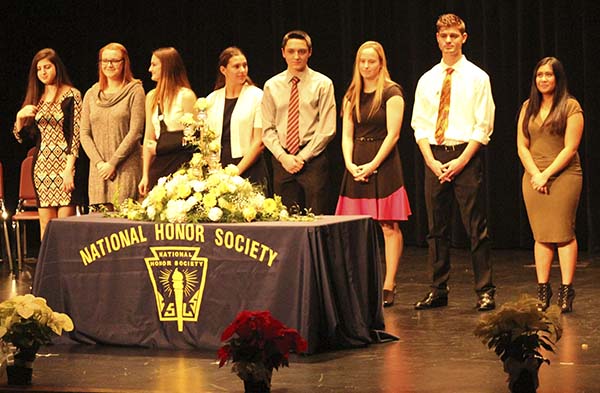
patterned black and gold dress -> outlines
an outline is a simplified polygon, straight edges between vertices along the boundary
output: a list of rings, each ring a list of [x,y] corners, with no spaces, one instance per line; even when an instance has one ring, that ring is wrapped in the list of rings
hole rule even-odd
[[[34,161],[32,174],[39,207],[56,207],[72,205],[87,205],[87,182],[85,169],[81,169],[84,159],[78,155],[84,152],[80,148],[80,122],[82,101],[80,92],[74,88],[69,88],[56,102],[39,102],[34,124],[18,132],[18,138],[28,135],[37,141],[37,149]],[[74,155],[78,158],[76,162],[76,170],[74,180],[76,189],[72,192],[64,192],[63,187],[63,180],[61,173],[67,164],[67,155]]]

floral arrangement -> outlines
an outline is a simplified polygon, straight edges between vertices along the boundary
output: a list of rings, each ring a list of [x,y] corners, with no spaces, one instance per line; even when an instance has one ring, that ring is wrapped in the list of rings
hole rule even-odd
[[[256,380],[265,381],[270,385],[271,370],[289,366],[289,354],[291,350],[300,353],[306,351],[307,343],[295,329],[288,328],[272,316],[269,311],[241,311],[233,321],[224,331],[220,340],[226,343],[218,351],[219,367],[223,366],[230,361],[234,363],[232,369],[242,380]]]
[[[315,215],[309,212],[303,216],[296,214],[290,215],[279,196],[272,198],[266,197],[261,186],[255,185],[240,176],[236,166],[232,164],[223,169],[219,161],[220,145],[213,130],[209,128],[206,119],[207,100],[202,98],[197,101],[195,108],[198,112],[197,117],[187,112],[179,121],[185,127],[183,143],[194,145],[197,151],[191,160],[176,172],[159,180],[157,185],[152,189],[141,203],[132,199],[127,199],[122,204],[115,203],[115,212],[106,212],[108,216],[121,217],[133,220],[154,221],[177,223],[273,221],[284,220],[313,220]]]
[[[530,296],[524,295],[517,301],[505,303],[497,311],[481,317],[474,331],[475,336],[480,337],[486,345],[496,353],[504,363],[504,369],[509,375],[509,386],[512,390],[516,384],[520,384],[519,380],[529,373],[534,378],[528,391],[535,391],[538,385],[537,371],[543,362],[550,363],[540,352],[541,348],[554,353],[555,343],[559,340],[562,334],[562,328],[560,322],[560,309],[556,306],[551,306],[545,311],[538,310],[538,300]]]
[[[134,220],[157,221],[166,221],[174,223],[192,222],[240,222],[284,220],[289,218],[289,214],[280,197],[266,198],[259,187],[238,175],[236,166],[230,165],[225,168],[209,171],[204,156],[200,153],[195,153],[190,163],[170,176],[159,179],[158,183],[141,203],[130,199],[123,202],[116,210],[118,216]]]
[[[7,343],[11,343],[16,347],[20,349],[37,349],[42,345],[50,344],[53,335],[61,335],[63,331],[72,331],[74,327],[72,320],[68,315],[62,313],[54,312],[46,303],[46,299],[28,294],[16,296],[0,303],[0,339]]]

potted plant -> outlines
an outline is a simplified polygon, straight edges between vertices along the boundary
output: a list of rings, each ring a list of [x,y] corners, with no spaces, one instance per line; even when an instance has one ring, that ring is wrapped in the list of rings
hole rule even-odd
[[[527,393],[536,391],[539,384],[538,371],[542,363],[551,363],[540,352],[541,348],[554,353],[555,343],[560,339],[562,332],[560,321],[560,309],[556,306],[549,307],[545,312],[538,309],[537,299],[530,296],[524,295],[517,301],[505,303],[495,312],[481,316],[473,334],[482,339],[484,343],[498,355],[504,364],[504,370],[509,376],[509,388],[511,392]]]
[[[8,384],[25,385],[31,384],[32,369],[36,354],[40,346],[50,344],[54,335],[61,335],[63,330],[70,331],[74,328],[73,322],[67,314],[55,312],[46,304],[46,299],[28,294],[16,296],[0,303],[0,341],[6,344],[11,344],[15,347],[14,356],[14,361],[8,360],[7,365]]]
[[[291,350],[300,353],[306,351],[307,343],[295,329],[288,328],[272,316],[269,311],[241,311],[233,321],[224,331],[220,340],[226,343],[218,351],[219,367],[223,366],[229,361],[233,362],[232,372],[236,372],[243,381],[246,393],[270,392],[272,370],[289,366],[289,354]]]

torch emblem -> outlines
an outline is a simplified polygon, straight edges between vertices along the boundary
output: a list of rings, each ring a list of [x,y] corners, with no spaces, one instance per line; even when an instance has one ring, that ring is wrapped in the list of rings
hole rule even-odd
[[[177,322],[178,331],[183,332],[183,322],[197,322],[204,290],[209,259],[199,256],[200,247],[186,247],[158,246],[149,248],[153,256],[144,259],[149,273],[155,296],[159,319],[165,322]]]

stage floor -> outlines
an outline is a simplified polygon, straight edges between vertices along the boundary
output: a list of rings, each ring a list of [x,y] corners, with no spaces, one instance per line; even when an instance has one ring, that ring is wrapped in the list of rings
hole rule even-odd
[[[414,311],[412,304],[423,297],[428,290],[427,250],[422,248],[407,248],[397,278],[398,291],[395,306],[385,310],[386,331],[398,336],[401,340],[368,347],[290,358],[290,367],[274,372],[272,393],[338,392],[376,393],[430,393],[434,392],[469,393],[496,393],[508,391],[502,363],[471,333],[480,314],[474,308],[476,299],[472,286],[472,273],[468,253],[464,250],[453,250],[453,269],[450,284],[451,289],[448,307],[425,311]],[[230,370],[229,366],[219,369],[213,352],[183,351],[161,351],[133,348],[75,345],[44,347],[34,365],[33,387],[27,392],[119,392],[123,393],[142,392],[199,392],[206,393],[243,392],[243,384]],[[581,254],[575,281],[576,296],[573,313],[562,317],[564,332],[556,354],[546,354],[552,365],[541,365],[539,393],[591,393],[600,391],[600,308],[596,302],[600,297],[600,260],[591,261]],[[536,295],[535,274],[530,250],[493,250],[498,303],[514,300],[522,293]],[[26,293],[30,290],[31,276],[23,273],[19,281],[11,281],[4,265],[0,281],[0,300],[4,300],[13,292]],[[552,270],[552,281],[555,291],[560,283],[559,269],[556,265]],[[0,392],[21,391],[0,386]]]

